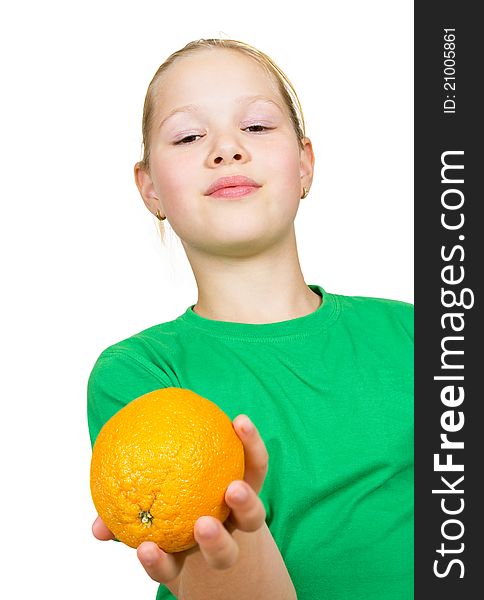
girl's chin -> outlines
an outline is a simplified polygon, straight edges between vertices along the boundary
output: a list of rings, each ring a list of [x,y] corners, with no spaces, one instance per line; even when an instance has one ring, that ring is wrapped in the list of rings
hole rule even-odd
[[[237,226],[228,223],[223,231],[206,230],[206,235],[203,239],[187,243],[187,245],[207,255],[233,257],[249,257],[266,251],[278,245],[284,244],[284,240],[289,241],[291,237],[287,234],[291,229],[289,224],[285,232],[277,231],[269,231],[260,227],[253,228]]]

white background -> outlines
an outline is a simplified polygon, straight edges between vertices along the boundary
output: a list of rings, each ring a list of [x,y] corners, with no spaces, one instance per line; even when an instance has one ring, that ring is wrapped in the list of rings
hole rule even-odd
[[[154,599],[157,585],[146,576],[133,550],[121,544],[96,542],[90,530],[95,514],[89,491],[90,446],[86,418],[86,383],[97,355],[107,346],[150,326],[176,317],[196,301],[196,287],[181,245],[169,229],[166,248],[160,242],[155,222],[144,206],[133,181],[133,165],[141,156],[141,112],[146,88],[157,68],[169,54],[197,37],[229,37],[246,41],[270,55],[288,75],[299,94],[316,155],[315,178],[309,197],[303,201],[296,222],[301,264],[306,281],[337,293],[393,298],[413,302],[413,3],[409,1],[326,1],[285,4],[275,0],[234,3],[187,1],[171,3],[151,0],[70,2],[48,0],[11,2],[0,17],[1,81],[1,166],[2,340],[7,362],[2,378],[2,546],[9,560],[2,559],[2,598],[91,599]]]

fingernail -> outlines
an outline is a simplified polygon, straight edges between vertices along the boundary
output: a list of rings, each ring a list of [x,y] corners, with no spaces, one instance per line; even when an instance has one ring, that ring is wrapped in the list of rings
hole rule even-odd
[[[213,538],[217,535],[218,529],[217,524],[212,521],[207,519],[198,524],[197,530],[201,537],[205,539],[209,539]]]
[[[237,502],[242,502],[246,500],[248,496],[247,490],[242,486],[240,485],[236,485],[238,486],[234,486],[234,488],[230,490],[229,494],[231,499],[235,500]]]
[[[247,418],[242,422],[241,429],[244,433],[250,433],[254,430],[254,426],[250,419]]]

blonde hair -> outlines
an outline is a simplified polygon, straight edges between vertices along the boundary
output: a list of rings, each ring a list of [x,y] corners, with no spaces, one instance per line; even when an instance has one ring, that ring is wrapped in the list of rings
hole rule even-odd
[[[278,89],[287,108],[301,149],[303,148],[302,140],[305,136],[305,123],[302,108],[296,92],[292,84],[286,75],[269,56],[247,43],[231,39],[201,39],[190,42],[170,55],[157,70],[148,87],[144,103],[142,123],[143,156],[139,164],[146,172],[150,172],[149,164],[151,147],[150,136],[153,124],[155,109],[155,99],[158,88],[157,84],[161,76],[176,59],[183,56],[192,54],[200,50],[209,49],[224,49],[237,51],[253,59],[265,69],[267,73],[275,79]],[[163,221],[158,222],[161,237],[163,238],[164,228]]]

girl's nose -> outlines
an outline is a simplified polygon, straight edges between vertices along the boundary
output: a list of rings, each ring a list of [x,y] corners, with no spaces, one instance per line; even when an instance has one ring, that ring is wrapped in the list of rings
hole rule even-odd
[[[244,148],[235,141],[233,140],[226,140],[224,141],[220,140],[214,147],[208,158],[209,164],[213,166],[221,163],[230,164],[234,162],[238,162],[243,163],[248,159],[248,155]]]
[[[231,162],[240,161],[242,160],[242,154],[238,152],[237,151],[230,159],[230,154],[220,153],[217,157],[216,155],[213,161],[216,165],[217,164],[221,163],[222,161],[227,163],[230,164]]]

